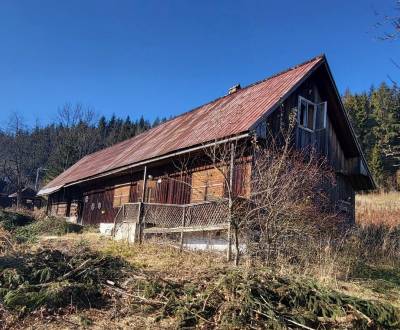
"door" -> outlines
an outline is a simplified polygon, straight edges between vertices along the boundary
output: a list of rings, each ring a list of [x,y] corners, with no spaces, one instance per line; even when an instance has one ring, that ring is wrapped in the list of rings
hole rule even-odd
[[[96,193],[91,193],[84,196],[84,202],[82,216],[82,224],[89,225],[100,224],[102,215],[101,210],[103,202],[103,192],[94,192]]]

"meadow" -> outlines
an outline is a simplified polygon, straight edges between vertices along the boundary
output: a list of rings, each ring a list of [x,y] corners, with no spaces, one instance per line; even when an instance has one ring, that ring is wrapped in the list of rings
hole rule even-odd
[[[368,225],[372,224],[379,225],[383,224],[394,227],[400,225],[400,192],[375,192],[377,193],[363,194],[356,195],[356,222],[360,225]]]

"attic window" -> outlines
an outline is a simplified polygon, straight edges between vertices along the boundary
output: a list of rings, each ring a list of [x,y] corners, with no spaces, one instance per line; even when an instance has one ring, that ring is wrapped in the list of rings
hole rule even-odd
[[[304,98],[299,95],[298,110],[299,108],[298,115],[298,124],[300,128],[310,132],[321,130],[326,128],[326,120],[327,102],[315,103]]]

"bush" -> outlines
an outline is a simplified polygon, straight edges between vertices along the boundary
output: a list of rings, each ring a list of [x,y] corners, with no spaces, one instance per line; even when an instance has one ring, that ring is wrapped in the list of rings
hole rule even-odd
[[[28,225],[29,224],[33,222],[34,220],[33,218],[25,214],[0,210],[0,224],[4,229],[8,231],[12,231],[19,227]]]
[[[53,217],[48,217],[46,218],[37,220],[25,226],[19,227],[15,229],[15,237],[18,243],[29,243],[37,241],[38,236],[43,234],[50,235],[55,235],[60,236],[69,233],[80,233],[82,230],[82,226],[65,221],[65,219]]]

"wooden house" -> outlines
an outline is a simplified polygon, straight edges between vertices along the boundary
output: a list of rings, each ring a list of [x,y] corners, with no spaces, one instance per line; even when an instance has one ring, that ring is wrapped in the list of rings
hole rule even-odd
[[[220,173],[208,163],[202,155],[204,148],[215,143],[222,144],[232,141],[248,141],[254,138],[265,139],[271,128],[269,124],[277,113],[296,111],[298,116],[295,140],[296,147],[301,148],[312,145],[327,158],[337,175],[337,183],[332,189],[332,203],[337,204],[354,219],[355,191],[374,189],[375,185],[342,103],[325,56],[318,56],[266,79],[242,88],[238,84],[230,89],[227,95],[187,112],[141,134],[108,148],[86,156],[46,185],[38,194],[48,196],[48,214],[67,217],[84,225],[106,223],[113,224],[124,205],[143,203],[173,207],[202,204],[224,197],[226,188]],[[249,198],[251,191],[249,180],[252,170],[251,154],[234,161],[232,170],[234,194]],[[184,171],[177,164],[182,158],[195,159]],[[167,217],[166,210],[162,216]]]

